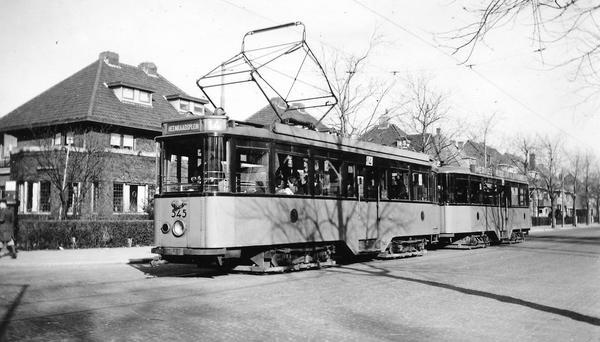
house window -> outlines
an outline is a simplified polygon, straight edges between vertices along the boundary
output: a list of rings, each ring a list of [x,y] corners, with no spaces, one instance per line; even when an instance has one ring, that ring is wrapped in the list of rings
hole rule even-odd
[[[130,88],[122,88],[123,90],[123,98],[131,100],[135,99],[134,98],[134,90]]]
[[[74,134],[73,132],[68,132],[70,133],[67,133],[66,138],[66,142],[67,146],[69,144],[73,144],[74,142]]]
[[[33,205],[34,201],[33,197],[34,195],[33,188],[33,184],[29,182],[28,184],[26,181],[26,212],[32,212],[33,210]]]
[[[113,190],[113,206],[114,212],[123,212],[123,185],[125,184],[119,183],[114,183]]]
[[[135,146],[135,140],[133,136],[134,135],[122,135],[114,133],[112,133],[110,137],[110,143],[111,147],[117,149],[121,148],[131,150],[133,150]]]
[[[111,147],[116,148],[120,148],[121,146],[121,135],[113,133],[110,136],[110,143]]]
[[[140,102],[150,103],[150,93],[144,91],[140,91],[139,94],[139,98]]]
[[[126,149],[133,150],[134,146],[134,140],[132,135],[123,135],[123,148]]]
[[[190,107],[189,108],[189,103],[188,101],[180,100],[180,109],[183,110],[188,111]]]
[[[69,183],[68,186],[67,212],[69,214],[75,214],[75,215],[79,214],[79,194],[80,196],[79,187],[79,183]]]
[[[204,112],[204,106],[198,103],[194,103],[194,112],[199,114],[203,114]]]
[[[55,146],[58,146],[63,145],[62,140],[62,134],[60,133],[56,133],[54,137],[54,138],[53,142]]]
[[[51,182],[47,181],[44,181],[40,183],[40,202],[39,207],[41,212],[49,212],[51,208],[50,204],[51,186]]]

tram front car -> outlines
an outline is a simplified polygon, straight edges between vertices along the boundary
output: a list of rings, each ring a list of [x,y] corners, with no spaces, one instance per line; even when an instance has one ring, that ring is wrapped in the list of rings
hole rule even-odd
[[[264,128],[249,124],[230,121],[223,115],[206,115],[163,123],[163,135],[156,140],[160,146],[158,188],[155,197],[155,252],[168,262],[223,265],[251,271],[280,270],[335,264],[335,255],[379,254],[394,246],[393,254],[421,252],[425,243],[434,239],[438,233],[439,213],[436,197],[436,176],[426,155],[279,124]],[[399,179],[404,180],[406,193],[401,191]]]

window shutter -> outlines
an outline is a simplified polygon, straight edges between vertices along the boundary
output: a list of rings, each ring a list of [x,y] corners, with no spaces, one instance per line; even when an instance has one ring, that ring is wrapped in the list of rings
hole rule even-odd
[[[39,199],[39,195],[40,183],[38,182],[34,182],[36,183],[32,183],[33,188],[32,197],[33,195],[32,202],[32,212],[38,212],[39,205],[38,207]]]
[[[128,184],[124,184],[123,187],[123,212],[130,212],[130,187]]]

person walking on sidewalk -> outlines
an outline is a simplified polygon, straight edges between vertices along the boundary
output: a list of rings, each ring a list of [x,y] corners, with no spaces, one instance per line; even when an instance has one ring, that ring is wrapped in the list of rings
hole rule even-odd
[[[14,218],[13,213],[11,209],[7,208],[7,204],[6,199],[0,199],[0,257],[4,246],[7,246],[12,252],[12,258],[16,260],[17,256],[16,249],[13,237],[14,233]]]

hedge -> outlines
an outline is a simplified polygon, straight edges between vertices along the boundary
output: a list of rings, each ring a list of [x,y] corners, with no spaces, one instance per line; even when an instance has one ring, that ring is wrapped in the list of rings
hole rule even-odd
[[[129,247],[128,239],[132,239],[132,246],[151,246],[154,242],[154,230],[153,221],[149,220],[104,220],[100,221],[66,220],[59,221],[53,220],[43,221],[19,221],[16,237],[16,244],[20,250],[31,250],[69,248],[93,248],[116,247]]]

